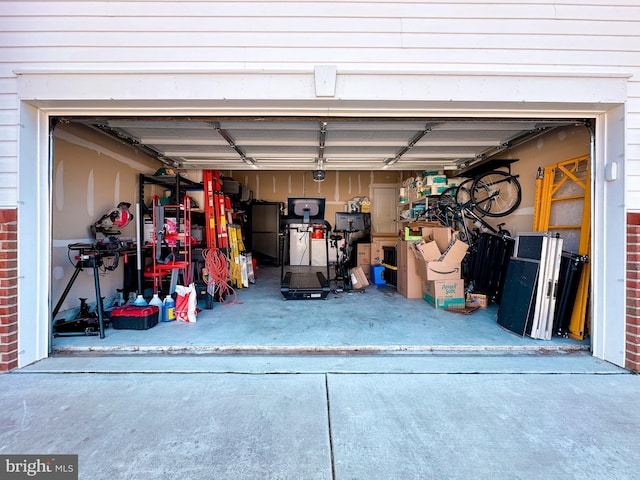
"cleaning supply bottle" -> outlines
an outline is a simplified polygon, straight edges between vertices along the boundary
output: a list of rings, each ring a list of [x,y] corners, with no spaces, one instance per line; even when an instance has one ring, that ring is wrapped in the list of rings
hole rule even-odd
[[[134,303],[135,306],[147,306],[148,304],[146,300],[144,299],[143,295],[137,295],[136,299]]]
[[[152,298],[149,302],[149,305],[158,307],[158,310],[159,318],[161,318],[163,307],[163,302],[159,297],[157,293],[154,293]]]
[[[165,322],[174,321],[175,319],[175,314],[174,310],[175,306],[175,302],[171,296],[172,295],[167,295],[164,299],[162,309],[161,321]]]
[[[125,303],[122,289],[116,289],[117,295],[114,304],[116,306],[123,306]]]

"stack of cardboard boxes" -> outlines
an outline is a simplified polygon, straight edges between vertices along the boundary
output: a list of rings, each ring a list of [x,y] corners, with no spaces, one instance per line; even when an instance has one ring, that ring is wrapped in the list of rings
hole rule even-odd
[[[399,286],[398,291],[409,298],[421,297],[436,308],[465,308],[464,283],[461,264],[468,249],[467,244],[453,237],[451,230],[446,227],[423,224],[413,224],[406,228],[404,238],[398,248],[407,252],[407,260],[406,265],[402,265],[406,270],[407,284],[405,293]]]

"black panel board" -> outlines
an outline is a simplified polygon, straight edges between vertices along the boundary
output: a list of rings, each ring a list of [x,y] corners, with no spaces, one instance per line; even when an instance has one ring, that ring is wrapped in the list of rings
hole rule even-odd
[[[531,259],[512,257],[508,263],[502,296],[497,318],[498,324],[517,335],[524,336],[530,324],[533,302],[535,295],[537,278],[539,267],[539,261]]]
[[[523,258],[540,260],[541,256],[543,241],[545,237],[541,235],[528,236],[526,235],[522,235],[518,237],[518,245],[515,254],[518,258]]]
[[[586,262],[586,257],[565,251],[562,252],[559,276],[557,298],[557,304],[554,317],[553,333],[562,336],[568,335],[571,318],[579,285],[583,269]]]

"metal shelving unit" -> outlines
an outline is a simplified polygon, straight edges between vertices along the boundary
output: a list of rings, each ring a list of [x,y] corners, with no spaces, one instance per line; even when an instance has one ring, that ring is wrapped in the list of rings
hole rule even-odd
[[[188,190],[204,190],[203,183],[190,180],[180,175],[153,175],[139,174],[137,214],[137,253],[138,289],[141,290],[144,284],[143,279],[144,259],[142,249],[145,244],[144,238],[145,222],[145,218],[152,219],[153,217],[152,201],[147,205],[145,202],[145,190],[147,185],[154,185],[163,187],[171,190],[174,197],[172,204],[183,204]],[[180,220],[179,216],[176,219],[179,226]]]

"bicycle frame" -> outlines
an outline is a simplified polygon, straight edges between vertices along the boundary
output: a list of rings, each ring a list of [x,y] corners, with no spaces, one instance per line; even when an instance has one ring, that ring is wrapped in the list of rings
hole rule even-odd
[[[441,223],[454,229],[461,232],[461,239],[470,245],[474,244],[480,232],[484,231],[488,231],[494,234],[504,234],[501,228],[497,229],[488,223],[474,211],[475,204],[472,200],[465,203],[453,205],[442,202],[438,204],[440,216],[436,212],[436,216]],[[470,222],[475,226],[471,229],[469,224]]]

